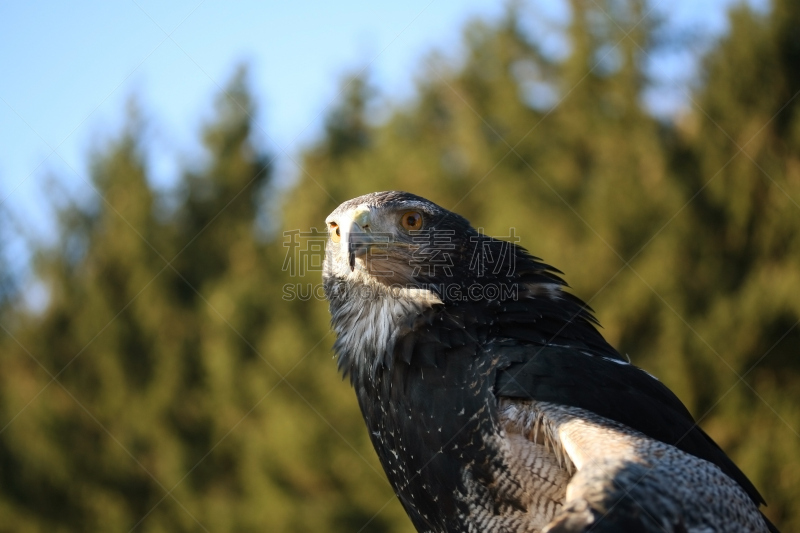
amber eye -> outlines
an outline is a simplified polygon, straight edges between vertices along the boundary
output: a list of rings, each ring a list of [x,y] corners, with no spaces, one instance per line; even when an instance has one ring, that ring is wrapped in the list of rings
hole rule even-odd
[[[421,229],[422,225],[422,218],[421,214],[415,211],[410,211],[403,214],[401,220],[401,224],[403,228],[409,231],[417,230]]]
[[[329,224],[330,230],[331,240],[335,243],[339,243],[341,237],[340,232],[340,228],[339,228],[337,223],[333,222]]]

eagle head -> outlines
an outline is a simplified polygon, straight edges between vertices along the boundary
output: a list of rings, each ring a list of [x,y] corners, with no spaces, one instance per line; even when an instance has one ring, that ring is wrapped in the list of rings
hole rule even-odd
[[[486,236],[472,228],[465,218],[421,197],[405,192],[389,191],[368,194],[343,203],[326,218],[329,236],[323,268],[323,281],[337,338],[335,346],[341,370],[346,374],[356,370],[373,370],[389,363],[398,340],[410,332],[437,318],[457,316],[456,322],[478,317],[488,326],[499,311],[515,312],[506,303],[524,301],[530,303],[535,299],[561,299],[563,282],[555,269],[543,263],[516,244]],[[578,315],[585,314],[586,310],[575,309]]]
[[[390,191],[369,194],[345,202],[335,209],[326,219],[329,235],[323,274],[325,280],[336,278],[355,285],[366,285],[376,290],[408,288],[427,289],[450,278],[457,278],[453,270],[463,275],[460,257],[464,250],[456,250],[454,244],[477,234],[466,219],[418,196],[406,192]]]

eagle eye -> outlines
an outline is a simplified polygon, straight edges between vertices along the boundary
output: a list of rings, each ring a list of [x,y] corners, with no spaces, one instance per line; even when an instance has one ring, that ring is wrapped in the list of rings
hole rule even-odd
[[[340,233],[340,229],[337,223],[332,222],[329,224],[329,228],[331,239],[334,243],[339,243],[341,237]]]
[[[402,215],[401,220],[401,224],[403,228],[409,231],[418,230],[422,228],[422,217],[420,213],[415,211],[408,211]]]

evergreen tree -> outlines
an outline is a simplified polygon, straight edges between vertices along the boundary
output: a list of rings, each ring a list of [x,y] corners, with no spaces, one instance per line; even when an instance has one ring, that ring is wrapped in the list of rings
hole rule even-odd
[[[706,58],[705,83],[694,97],[694,113],[681,137],[673,163],[688,202],[681,237],[679,277],[685,281],[680,311],[693,326],[695,331],[682,330],[677,343],[684,353],[694,354],[685,379],[695,391],[695,413],[710,413],[705,426],[761,488],[769,505],[765,513],[786,531],[800,528],[795,496],[800,480],[800,409],[800,366],[798,357],[800,309],[800,239],[800,180],[798,174],[800,115],[798,64],[800,57],[800,38],[795,30],[800,21],[800,6],[791,1],[775,1],[770,14],[762,15],[742,6],[731,12],[731,31]]]

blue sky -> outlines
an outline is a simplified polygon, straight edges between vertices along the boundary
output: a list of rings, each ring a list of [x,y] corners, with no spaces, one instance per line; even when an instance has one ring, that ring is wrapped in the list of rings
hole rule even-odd
[[[457,57],[461,30],[471,18],[497,19],[503,12],[504,2],[481,0],[410,0],[387,3],[346,0],[330,3],[303,0],[292,2],[256,2],[123,0],[110,2],[0,2],[0,209],[10,209],[22,230],[46,240],[55,234],[50,199],[60,202],[90,200],[94,194],[88,184],[87,155],[118,132],[124,120],[126,102],[135,97],[148,122],[148,148],[157,187],[173,183],[179,166],[198,156],[198,129],[211,115],[213,99],[240,62],[248,62],[260,110],[257,119],[266,147],[278,156],[279,173],[286,179],[299,172],[290,158],[319,135],[324,114],[334,100],[341,77],[369,65],[374,81],[389,103],[411,97],[422,57],[435,48]],[[674,27],[699,28],[710,37],[725,30],[725,11],[735,0],[666,0],[655,8]],[[690,79],[694,66],[689,55],[662,58],[654,67],[668,80],[681,85]],[[559,19],[565,12],[560,1],[532,0],[526,5],[532,15]],[[680,92],[656,97],[669,109],[680,104]]]

